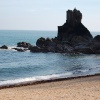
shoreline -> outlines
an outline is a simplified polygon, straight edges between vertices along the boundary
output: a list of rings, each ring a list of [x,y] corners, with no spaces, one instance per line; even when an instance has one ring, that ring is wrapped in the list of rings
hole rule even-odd
[[[0,100],[100,100],[100,74],[96,74],[96,75],[87,76],[70,79],[59,80],[55,80],[48,82],[42,82],[34,84],[27,85],[23,86],[10,88],[0,89]]]
[[[55,82],[64,81],[76,79],[86,78],[91,77],[100,76],[100,73],[96,73],[98,74],[89,75],[79,76],[72,77],[62,78],[56,78],[52,79],[54,78],[50,79],[44,80],[33,81],[23,82],[12,84],[2,85],[0,86],[0,90],[3,89],[9,88],[20,87],[32,85],[42,84],[46,83],[50,83]]]

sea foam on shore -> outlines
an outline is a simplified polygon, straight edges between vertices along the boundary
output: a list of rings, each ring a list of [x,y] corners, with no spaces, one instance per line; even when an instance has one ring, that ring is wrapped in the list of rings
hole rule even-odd
[[[30,85],[35,84],[45,83],[50,82],[61,81],[73,79],[82,78],[96,76],[100,76],[100,73],[91,75],[79,76],[72,76],[72,78],[70,75],[72,73],[65,73],[65,74],[55,75],[40,76],[35,77],[27,78],[22,79],[10,80],[3,82],[0,83],[0,89],[6,88],[17,87]],[[71,77],[68,77],[65,78],[66,75],[69,76]]]

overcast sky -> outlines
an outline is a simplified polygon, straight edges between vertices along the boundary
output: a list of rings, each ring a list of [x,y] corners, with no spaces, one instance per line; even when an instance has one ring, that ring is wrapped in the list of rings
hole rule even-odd
[[[73,10],[75,8],[81,11],[83,15],[82,23],[91,31],[100,31],[100,0],[0,0],[0,30],[6,30],[4,29],[15,30],[57,30],[57,26],[63,25],[66,20],[66,11],[69,9]]]

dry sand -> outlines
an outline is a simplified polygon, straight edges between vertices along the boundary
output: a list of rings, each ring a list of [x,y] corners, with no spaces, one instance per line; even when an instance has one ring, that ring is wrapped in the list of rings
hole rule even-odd
[[[100,100],[100,75],[96,75],[98,76],[84,77],[86,78],[80,78],[65,80],[53,82],[44,83],[40,84],[24,86],[11,88],[0,89],[0,100]]]

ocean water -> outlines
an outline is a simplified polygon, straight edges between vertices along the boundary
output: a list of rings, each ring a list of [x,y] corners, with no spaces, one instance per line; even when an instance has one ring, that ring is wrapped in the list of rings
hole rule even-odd
[[[22,52],[18,52],[14,50],[11,49],[11,47],[16,47],[16,44],[23,41],[28,42],[34,45],[35,45],[37,39],[41,37],[43,37],[48,38],[46,37],[52,38],[58,35],[56,31],[28,31],[4,30],[0,30],[0,46],[4,45],[4,44],[8,46],[10,48],[7,50],[0,50],[0,85],[14,84],[23,82],[34,81],[51,79],[60,78],[64,78],[77,76],[90,75],[98,73],[100,73],[100,55],[87,55],[83,54],[77,55],[70,55],[62,53],[31,53],[30,51]],[[93,37],[94,36],[98,34],[100,35],[100,32],[92,32]]]

